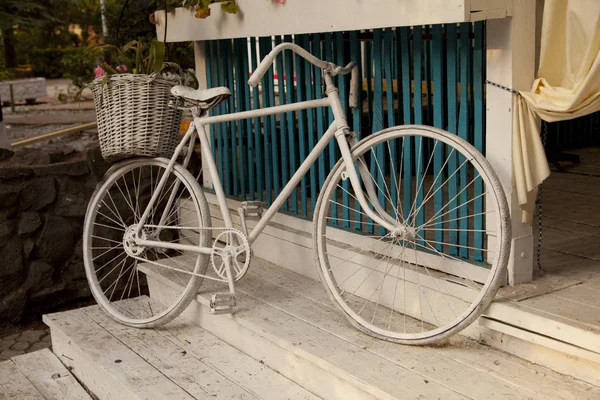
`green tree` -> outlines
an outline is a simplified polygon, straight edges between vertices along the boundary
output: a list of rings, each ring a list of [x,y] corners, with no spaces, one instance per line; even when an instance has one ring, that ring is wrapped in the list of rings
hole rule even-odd
[[[77,0],[2,0],[0,3],[0,28],[4,53],[5,68],[13,68],[17,66],[17,49],[18,33],[29,32],[37,29],[43,31],[51,36],[56,33],[54,26],[64,23],[66,15],[64,11],[77,4]]]

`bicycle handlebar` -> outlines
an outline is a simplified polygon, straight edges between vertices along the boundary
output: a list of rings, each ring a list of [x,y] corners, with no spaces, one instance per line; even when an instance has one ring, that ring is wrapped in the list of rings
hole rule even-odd
[[[255,87],[260,81],[279,53],[285,49],[290,49],[315,66],[328,72],[333,76],[340,74],[345,75],[352,72],[350,86],[350,97],[349,101],[351,109],[358,106],[357,102],[358,84],[358,68],[353,61],[344,67],[338,66],[332,63],[317,58],[301,47],[292,43],[281,43],[274,48],[269,54],[265,56],[248,81],[248,83],[251,87]]]

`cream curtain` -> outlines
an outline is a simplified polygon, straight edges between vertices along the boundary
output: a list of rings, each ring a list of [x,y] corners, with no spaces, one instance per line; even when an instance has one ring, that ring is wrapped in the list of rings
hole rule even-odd
[[[540,118],[552,122],[570,119],[589,114],[600,110],[600,0],[546,0],[544,5],[539,66],[536,79],[530,92],[521,92],[521,96],[514,96],[514,107],[516,111],[513,123],[513,132],[515,136],[513,141],[514,171],[519,203],[521,207],[523,222],[531,221],[537,187],[550,173],[540,137]]]

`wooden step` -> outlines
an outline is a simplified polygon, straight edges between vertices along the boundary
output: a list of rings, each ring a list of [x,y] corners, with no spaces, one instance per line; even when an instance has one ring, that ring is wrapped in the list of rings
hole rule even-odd
[[[44,400],[44,398],[33,385],[18,369],[12,360],[0,362],[0,399],[13,400]]]
[[[12,360],[17,368],[28,380],[36,389],[44,399],[48,400],[52,399],[61,400],[82,400],[91,399],[90,396],[61,362],[48,348],[42,350],[13,357]]]
[[[418,347],[404,346],[374,339],[353,328],[332,304],[320,283],[259,259],[254,259],[251,270],[237,285],[239,307],[234,315],[211,315],[208,309],[201,305],[202,298],[219,289],[206,279],[197,298],[184,313],[185,317],[244,352],[268,365],[312,392],[326,399],[359,399],[454,398],[490,399],[520,398],[571,399],[596,399],[600,397],[600,388],[557,373],[508,354],[485,346],[463,337],[456,337],[441,347]],[[177,294],[177,284],[147,268],[151,297],[161,302],[166,302]]]
[[[102,399],[301,399],[313,400],[318,398],[298,385],[183,318],[178,318],[160,329],[135,329],[116,323],[97,306],[47,315],[43,319],[51,329],[53,351],[92,392]],[[127,307],[127,300],[122,305]]]

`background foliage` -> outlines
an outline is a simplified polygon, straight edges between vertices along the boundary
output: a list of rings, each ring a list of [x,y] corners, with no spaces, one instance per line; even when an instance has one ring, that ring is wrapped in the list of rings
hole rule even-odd
[[[72,78],[77,86],[93,77],[94,57],[87,48],[88,26],[92,26],[97,34],[102,34],[99,0],[0,0],[0,80],[22,76],[26,74],[51,78]],[[124,0],[106,0],[106,11],[108,34],[102,42],[120,46],[132,40],[141,40],[147,43],[156,38],[155,26],[150,22],[150,14],[165,3],[170,4],[175,0],[130,0],[127,8],[123,10]],[[193,43],[169,43],[167,47],[167,60],[176,62],[184,68],[194,68]],[[81,29],[81,36],[76,35],[77,27]],[[124,14],[119,24],[120,13]],[[117,44],[117,30],[119,35]]]

